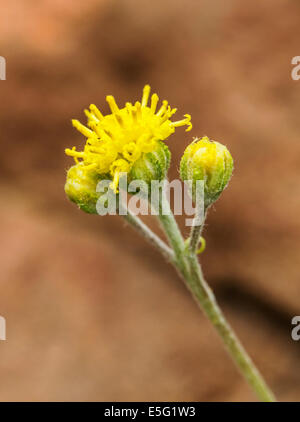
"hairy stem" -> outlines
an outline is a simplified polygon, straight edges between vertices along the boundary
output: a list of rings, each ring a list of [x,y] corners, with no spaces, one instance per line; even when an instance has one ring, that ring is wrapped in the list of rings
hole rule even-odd
[[[127,209],[127,215],[122,215],[125,220],[133,227],[150,243],[165,257],[167,261],[174,263],[174,254],[173,250],[154,233],[149,229],[147,225],[142,222],[138,217],[133,214]]]
[[[237,337],[233,330],[225,318],[223,313],[217,303],[213,293],[204,278],[201,268],[195,255],[191,255],[189,259],[191,270],[191,277],[188,281],[188,286],[194,297],[208,318],[214,326],[223,341],[225,346],[231,357],[239,369],[261,401],[272,402],[276,400],[272,392],[267,385],[263,378]]]
[[[190,236],[189,249],[191,253],[196,253],[199,242],[203,227],[203,225],[206,215],[206,209],[203,216],[202,213],[202,209],[198,208],[197,207],[196,214],[191,231]]]
[[[185,255],[185,243],[173,214],[170,208],[170,205],[167,199],[164,191],[162,190],[160,194],[159,214],[158,217],[162,227],[165,233],[169,243],[174,251],[175,259],[173,263],[177,269],[184,278],[189,277],[189,268],[188,261]]]
[[[245,350],[219,307],[212,291],[205,280],[195,252],[201,231],[201,227],[194,232],[194,240],[193,247],[186,252],[183,238],[168,204],[166,204],[167,200],[163,192],[161,199],[161,203],[159,219],[165,231],[170,244],[174,250],[175,256],[174,264],[182,276],[188,288],[198,304],[212,324],[221,338],[230,356],[261,401],[271,402],[275,401],[275,397],[267,385],[262,376]],[[164,215],[162,213],[163,208],[169,212]]]

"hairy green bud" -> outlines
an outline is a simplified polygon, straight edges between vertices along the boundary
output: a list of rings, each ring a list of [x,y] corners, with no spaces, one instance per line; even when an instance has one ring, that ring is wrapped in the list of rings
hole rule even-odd
[[[78,163],[70,168],[67,173],[67,177],[65,185],[65,192],[68,198],[73,202],[77,204],[80,209],[88,213],[93,214],[97,214],[96,203],[101,195],[102,194],[96,191],[97,185],[100,180],[109,179],[109,175],[99,175],[96,171],[87,169],[83,163]]]
[[[171,154],[166,144],[158,140],[156,147],[151,152],[145,153],[134,163],[128,175],[128,181],[129,183],[134,180],[141,180],[146,183],[150,192],[151,182],[153,180],[161,181],[165,179],[170,165]]]
[[[195,198],[196,181],[204,181],[204,205],[205,209],[217,200],[227,185],[231,177],[233,169],[233,160],[231,154],[225,146],[218,142],[209,140],[208,136],[201,139],[195,139],[186,149],[181,160],[180,169],[180,173],[182,181],[192,181],[192,196],[194,201]]]

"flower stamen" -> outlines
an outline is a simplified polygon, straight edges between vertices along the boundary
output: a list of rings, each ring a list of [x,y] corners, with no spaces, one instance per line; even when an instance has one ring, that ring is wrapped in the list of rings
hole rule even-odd
[[[155,113],[156,109],[159,99],[158,95],[157,94],[153,94],[151,98],[151,107],[150,109],[153,114]]]
[[[185,119],[184,119],[177,121],[171,123],[171,126],[176,127],[184,126],[186,125],[188,126],[186,130],[186,132],[190,131],[192,129],[191,116],[189,114],[185,114]]]
[[[90,108],[91,112],[96,116],[99,121],[103,120],[104,118],[104,117],[100,111],[96,106],[97,105],[91,104],[89,108]]]
[[[119,112],[119,108],[113,96],[112,95],[108,95],[106,98],[106,100],[111,110],[112,114],[115,114]]]
[[[165,100],[164,99],[163,104],[159,110],[156,114],[158,117],[163,115],[167,109],[168,103],[169,102]]]
[[[145,85],[145,87],[143,89],[143,93],[141,105],[142,107],[143,108],[147,106],[150,93],[151,88],[150,87],[149,85]]]
[[[72,118],[72,123],[73,127],[75,127],[78,131],[84,135],[84,136],[89,137],[93,136],[93,131],[89,129],[78,121],[79,120],[73,119]]]

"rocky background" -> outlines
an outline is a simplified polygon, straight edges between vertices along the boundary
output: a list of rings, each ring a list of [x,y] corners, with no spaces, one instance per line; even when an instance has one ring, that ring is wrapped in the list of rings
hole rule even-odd
[[[64,147],[82,144],[83,138],[71,127],[70,118],[84,119],[83,109],[93,101],[106,113],[105,94],[114,94],[120,104],[139,98],[144,84],[149,83],[160,96],[179,108],[178,115],[192,113],[194,128],[189,134],[180,129],[167,142],[174,156],[169,178],[177,178],[179,159],[193,136],[207,135],[226,144],[235,158],[235,172],[229,187],[210,213],[206,226],[207,251],[200,257],[205,273],[229,319],[280,400],[298,401],[300,397],[300,344],[291,340],[291,317],[299,314],[300,192],[299,176],[300,160],[300,83],[291,79],[291,58],[299,54],[300,3],[289,0],[257,0],[246,4],[237,0],[163,0],[87,0],[83,2],[68,0],[10,0],[0,11],[0,54],[7,59],[7,81],[0,81],[1,100],[0,104],[1,138],[0,171],[1,206],[0,211],[0,312],[7,320],[7,341],[0,342],[0,400],[143,400],[252,401],[256,399],[225,353],[219,340],[171,267],[118,217],[87,216],[66,200],[63,189],[66,170],[73,161],[64,155]],[[146,221],[154,228],[156,223],[149,217]]]

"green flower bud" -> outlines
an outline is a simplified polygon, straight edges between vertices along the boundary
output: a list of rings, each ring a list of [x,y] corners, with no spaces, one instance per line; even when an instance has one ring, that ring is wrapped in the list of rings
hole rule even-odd
[[[160,141],[156,141],[156,145],[152,151],[144,154],[134,163],[128,175],[128,183],[135,180],[141,180],[145,182],[150,192],[151,185],[151,181],[154,180],[161,181],[165,179],[170,165],[171,154],[166,144]]]
[[[233,160],[231,154],[225,146],[218,142],[214,141],[210,141],[208,137],[204,137],[201,139],[196,139],[187,147],[181,160],[180,169],[180,174],[183,181],[192,180],[192,197],[195,202],[195,197],[196,181],[203,180],[204,184],[204,205],[205,209],[217,200],[224,189],[227,185],[231,177],[233,169]]]
[[[67,173],[67,177],[65,185],[65,192],[69,199],[73,202],[77,204],[81,210],[91,214],[97,214],[96,205],[101,193],[95,191],[100,180],[109,179],[109,175],[105,175],[103,174],[99,175],[96,171],[89,169],[81,162],[73,166],[69,169]]]

